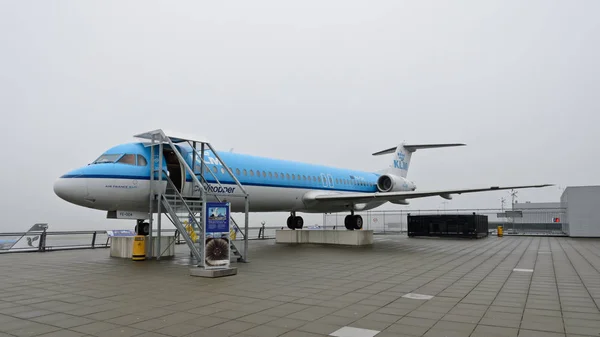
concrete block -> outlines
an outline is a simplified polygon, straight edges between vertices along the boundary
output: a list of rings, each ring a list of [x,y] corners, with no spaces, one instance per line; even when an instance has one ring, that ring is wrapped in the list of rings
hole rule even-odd
[[[232,267],[225,269],[206,269],[199,267],[190,268],[190,276],[204,277],[209,278],[213,278],[229,276],[236,275],[237,273],[237,268]]]
[[[134,236],[130,236],[128,237],[112,237],[110,245],[110,256],[120,258],[132,258],[132,252],[133,246]],[[164,253],[162,254],[161,258],[168,257],[175,257],[175,236],[161,236],[161,249]],[[152,257],[158,256],[158,239],[155,237],[153,237],[154,249],[154,253]],[[146,237],[146,245],[148,245],[148,237]],[[148,253],[146,257],[148,258]]]
[[[324,244],[343,245],[360,246],[373,244],[373,230],[308,230],[276,230],[276,243],[301,243]]]

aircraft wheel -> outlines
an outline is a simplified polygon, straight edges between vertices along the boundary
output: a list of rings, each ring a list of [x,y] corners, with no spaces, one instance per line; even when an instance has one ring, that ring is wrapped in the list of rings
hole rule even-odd
[[[294,217],[294,222],[293,220],[296,229],[302,229],[303,227],[303,218],[299,216],[295,216],[297,217]]]
[[[353,220],[354,224],[354,228],[359,230],[362,229],[363,225],[363,220],[361,216],[359,215],[355,215]]]
[[[138,235],[145,235],[143,236],[149,235],[150,231],[149,227],[149,223],[145,222],[141,224],[141,226],[136,225],[136,229],[135,230]]]
[[[294,220],[292,216],[291,216],[287,218],[287,227],[292,230],[295,230],[295,225]]]
[[[354,216],[350,215],[349,215],[345,217],[344,222],[345,226],[347,230],[354,230],[355,227],[353,221]]]

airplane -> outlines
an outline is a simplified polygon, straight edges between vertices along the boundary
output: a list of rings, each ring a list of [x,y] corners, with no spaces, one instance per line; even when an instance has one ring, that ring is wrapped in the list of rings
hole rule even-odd
[[[244,187],[249,195],[249,212],[290,212],[286,225],[293,230],[303,228],[304,220],[296,213],[329,213],[350,212],[345,218],[345,227],[349,230],[362,229],[363,219],[354,212],[374,209],[388,202],[406,206],[410,199],[437,196],[450,200],[454,194],[554,186],[550,184],[419,191],[415,183],[407,178],[412,155],[416,150],[448,147],[465,146],[461,143],[433,144],[421,144],[413,145],[402,143],[396,146],[373,153],[374,156],[393,154],[389,167],[373,172],[257,156],[226,151],[216,151],[218,155]],[[150,195],[150,167],[151,147],[155,146],[154,153],[157,159],[158,144],[152,145],[148,142],[134,142],[117,145],[107,150],[91,163],[60,176],[55,182],[53,188],[56,195],[70,203],[88,208],[110,212],[118,211],[141,212],[148,214]],[[223,195],[232,195],[239,192],[239,187],[212,151],[205,150],[204,164],[205,176],[211,191]],[[194,187],[192,177],[181,164],[169,144],[163,144],[163,169],[183,196],[193,195]],[[195,157],[194,173],[200,174],[201,162],[188,142],[173,144],[191,168]],[[245,212],[245,199],[232,197],[229,201],[231,213]],[[161,188],[165,191],[168,182],[163,180]],[[216,201],[209,196],[206,201]],[[215,175],[221,185],[216,182]]]

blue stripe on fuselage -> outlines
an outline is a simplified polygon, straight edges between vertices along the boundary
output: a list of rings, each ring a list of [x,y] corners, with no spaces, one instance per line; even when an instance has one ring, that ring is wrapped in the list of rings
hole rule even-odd
[[[228,152],[217,152],[222,159],[236,176],[242,185],[287,188],[296,188],[356,192],[377,192],[375,184],[379,174],[292,161],[260,157]],[[86,166],[63,175],[62,178],[94,178],[150,180],[150,169],[149,164],[145,166],[137,166],[115,163],[105,163]],[[213,173],[222,184],[236,184],[227,172],[221,172],[223,167],[211,151],[205,151],[205,165],[214,173],[205,172],[204,176],[209,183],[216,183]],[[150,147],[144,147],[142,143],[131,143],[115,146],[104,153],[122,153],[142,154],[150,164]],[[191,166],[193,153],[188,145],[176,145],[190,167]],[[200,166],[200,160],[196,158],[195,172],[199,174]],[[186,181],[192,181],[191,176],[186,173]],[[163,169],[166,169],[166,161],[163,160]],[[283,180],[281,174],[286,175]],[[260,171],[260,176],[255,175]],[[328,182],[323,182],[324,177]],[[158,162],[155,166],[158,170]],[[249,175],[252,170],[253,176]]]

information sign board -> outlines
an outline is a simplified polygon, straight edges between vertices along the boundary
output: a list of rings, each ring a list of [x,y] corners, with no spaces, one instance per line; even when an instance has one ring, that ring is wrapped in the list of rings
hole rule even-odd
[[[230,244],[229,240],[230,228],[230,204],[226,202],[206,202],[205,224],[204,255],[206,269],[216,269],[229,268],[230,262]]]

